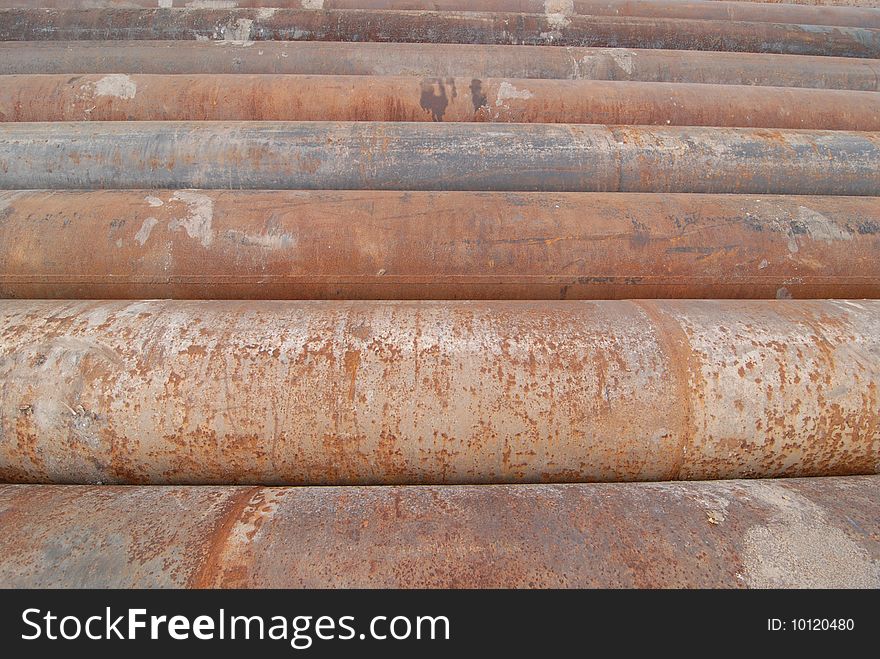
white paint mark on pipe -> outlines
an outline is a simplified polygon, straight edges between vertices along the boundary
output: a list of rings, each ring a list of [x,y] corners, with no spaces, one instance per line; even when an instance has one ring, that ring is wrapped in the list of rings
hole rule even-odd
[[[193,0],[185,4],[186,8],[201,9],[232,9],[238,7],[238,2],[234,0]]]
[[[187,205],[188,211],[186,218],[173,220],[169,225],[170,230],[184,229],[189,237],[198,240],[205,247],[210,246],[214,239],[214,233],[212,225],[213,217],[213,202],[212,198],[194,191],[180,190],[171,197],[171,201],[180,201]]]
[[[752,587],[765,588],[806,587],[810,588],[855,587],[875,588],[880,578],[880,563],[874,560],[840,528],[828,520],[823,509],[792,489],[780,484],[757,481],[749,484],[748,491],[775,511],[768,523],[751,527],[745,534],[743,560],[747,584]]]
[[[526,100],[533,97],[533,93],[526,89],[519,89],[505,80],[499,86],[499,90],[495,104],[497,108],[503,104],[505,100],[512,99],[521,99]]]
[[[112,74],[103,77],[95,83],[95,96],[110,96],[122,99],[132,99],[135,97],[137,88],[135,83],[128,75],[122,74]]]
[[[560,30],[568,26],[571,22],[569,17],[575,13],[574,4],[573,0],[544,0],[544,12],[547,17],[549,25],[556,30]]]
[[[633,55],[632,51],[611,48],[606,51],[616,65],[628,75],[631,75],[633,71]]]
[[[290,234],[286,233],[249,234],[235,230],[230,230],[226,232],[226,237],[244,246],[255,246],[270,249],[275,249],[288,248],[294,245],[294,239]]]
[[[143,246],[149,238],[152,230],[158,223],[157,219],[153,217],[147,217],[144,221],[141,227],[135,235],[135,240],[139,245]]]
[[[804,226],[808,235],[814,240],[819,240],[829,243],[839,240],[852,240],[852,234],[820,213],[804,206],[800,206],[798,212],[797,220]]]
[[[225,41],[238,42],[249,45],[252,43],[251,39],[251,35],[254,19],[240,18],[220,28],[220,37]]]

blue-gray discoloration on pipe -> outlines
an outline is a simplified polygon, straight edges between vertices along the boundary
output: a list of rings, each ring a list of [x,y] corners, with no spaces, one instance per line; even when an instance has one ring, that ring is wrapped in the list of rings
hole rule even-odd
[[[98,122],[90,123],[11,123],[0,126],[0,189],[119,188],[316,189],[682,192],[856,195],[880,195],[880,134],[868,132],[748,129],[701,127],[616,127],[562,124],[419,124],[368,122]]]

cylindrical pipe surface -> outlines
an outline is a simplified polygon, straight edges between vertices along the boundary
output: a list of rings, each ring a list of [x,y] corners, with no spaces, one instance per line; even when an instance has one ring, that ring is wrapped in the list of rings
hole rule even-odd
[[[6,482],[131,483],[390,484],[661,480],[877,473],[880,468],[880,301],[647,301],[551,302],[15,301],[0,301],[0,478]]]
[[[878,298],[880,289],[880,197],[858,197],[557,193],[213,191],[13,191],[0,193],[0,296],[18,298],[504,299],[713,298]]]
[[[814,6],[849,7],[880,8],[880,0],[745,0],[745,1],[757,3],[768,3],[791,4]],[[712,1],[720,1],[718,0],[709,0]]]
[[[870,28],[735,21],[545,14],[372,10],[231,9],[227,10],[205,9],[0,9],[0,41],[119,39],[125,40],[158,39],[258,41],[277,40],[472,43],[678,49],[880,58],[880,29]]]
[[[248,120],[271,121],[408,121],[560,123],[746,127],[880,131],[880,94],[873,92],[745,86],[561,80],[280,75],[112,75],[61,75],[0,76],[0,121],[31,122],[88,121],[201,121]]]
[[[461,44],[353,43],[329,42],[261,42],[256,49],[242,42],[146,41],[135,42],[81,41],[77,42],[0,42],[0,74],[68,74],[96,73],[157,74],[235,74],[400,75],[431,77],[587,79],[654,82],[679,82],[842,89],[877,91],[880,78],[880,60],[850,58],[650,49],[589,48],[544,46],[506,46]]]
[[[880,477],[845,477],[837,478],[671,483],[345,488],[0,486],[0,581],[7,587],[190,588],[223,587],[324,588],[328,587],[459,588],[567,587],[666,588],[880,587]]]
[[[880,11],[868,5],[863,7],[829,6],[809,6],[794,4],[765,4],[739,1],[663,0],[478,0],[341,0],[233,0],[221,3],[228,8],[258,8],[317,9],[376,9],[385,10],[511,12],[570,16],[575,14],[745,21],[864,27],[880,27]],[[188,0],[167,0],[163,3],[151,0],[0,0],[0,8],[59,8],[66,9],[155,8],[159,5],[174,8],[196,7],[199,3]]]
[[[0,123],[0,189],[65,188],[213,188],[668,192],[859,195],[880,195],[880,134],[868,132],[691,127],[639,127],[561,124],[500,124],[344,122],[78,122],[70,123]]]

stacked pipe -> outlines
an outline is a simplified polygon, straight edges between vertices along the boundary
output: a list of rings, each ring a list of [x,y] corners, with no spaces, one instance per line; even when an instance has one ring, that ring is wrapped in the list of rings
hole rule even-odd
[[[236,2],[226,9],[195,8],[184,2],[0,0],[0,481],[0,586],[360,587],[618,586],[669,587],[879,586],[880,566],[880,9],[852,0],[845,6],[672,0],[353,0]]]

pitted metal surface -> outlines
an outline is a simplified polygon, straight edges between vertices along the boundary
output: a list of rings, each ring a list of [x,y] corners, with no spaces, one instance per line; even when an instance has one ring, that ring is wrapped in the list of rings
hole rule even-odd
[[[0,518],[17,532],[0,534],[0,582],[21,587],[461,587],[662,587],[721,588],[814,587],[877,588],[880,584],[879,477],[699,482],[513,486],[337,487],[328,488],[0,486]]]
[[[0,475],[5,481],[74,483],[365,484],[626,481],[876,473],[880,467],[880,301],[815,301],[681,300],[529,302],[23,301],[0,302]]]

